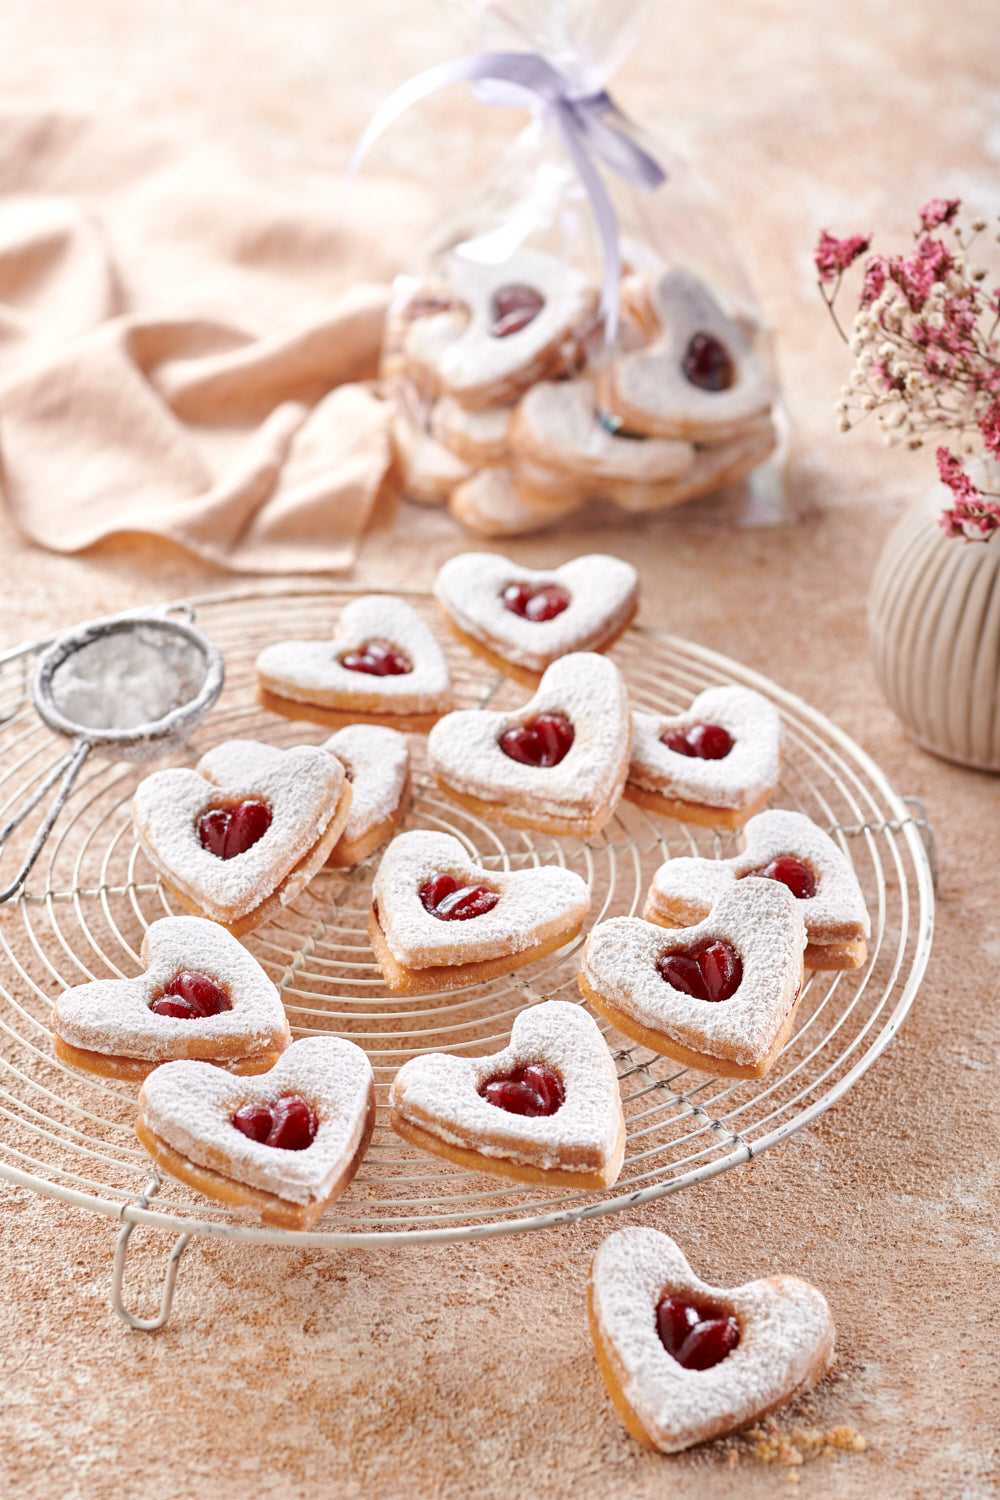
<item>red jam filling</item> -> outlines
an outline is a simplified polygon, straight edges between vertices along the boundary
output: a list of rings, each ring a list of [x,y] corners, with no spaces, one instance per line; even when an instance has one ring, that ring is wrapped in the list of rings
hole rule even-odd
[[[807,899],[816,895],[817,881],[814,870],[803,861],[793,856],[779,856],[763,867],[749,871],[747,875],[775,880],[785,885],[797,899]]]
[[[400,650],[387,642],[375,640],[366,642],[358,648],[347,653],[340,658],[340,663],[345,669],[380,677],[410,674],[413,669],[410,659]]]
[[[212,809],[202,816],[199,823],[199,834],[202,847],[223,860],[229,860],[251,848],[266,832],[272,822],[272,811],[269,805],[259,800],[245,800],[234,807]]]
[[[527,723],[507,731],[500,737],[499,744],[504,754],[517,762],[536,767],[549,768],[559,764],[570,750],[574,740],[574,727],[564,715],[557,713],[545,713]]]
[[[205,1018],[232,1009],[231,1002],[226,990],[201,972],[184,970],[180,972],[165,988],[163,994],[151,1004],[150,1010],[157,1015],[184,1019]]]
[[[279,1098],[273,1104],[251,1103],[243,1105],[232,1118],[233,1125],[245,1136],[262,1144],[287,1150],[303,1150],[310,1146],[316,1134],[318,1123],[315,1113],[310,1106],[301,1096],[290,1095]]]
[[[698,388],[711,392],[718,392],[731,388],[735,381],[735,370],[731,356],[723,344],[713,335],[702,331],[694,334],[688,343],[682,362],[682,370],[686,379]]]
[[[440,920],[468,920],[485,914],[493,909],[500,899],[498,894],[485,885],[464,886],[450,874],[440,873],[424,883],[420,889],[419,895],[425,910]]]
[[[527,326],[538,316],[545,304],[545,298],[534,288],[524,284],[511,284],[500,288],[494,293],[491,304],[491,335],[496,338],[504,338],[520,331]]]
[[[657,962],[657,971],[675,989],[703,1001],[718,1002],[731,998],[740,985],[743,975],[741,959],[736,951],[726,942],[714,940],[686,953],[664,953]]]
[[[667,1296],[660,1301],[656,1309],[657,1332],[664,1348],[682,1367],[692,1370],[706,1370],[720,1363],[736,1348],[740,1340],[739,1324],[735,1317],[698,1307],[679,1296]]]
[[[480,1091],[487,1102],[513,1114],[530,1117],[549,1116],[555,1114],[564,1102],[565,1092],[562,1080],[553,1070],[542,1064],[532,1064],[518,1068],[510,1074],[490,1081]]]
[[[501,598],[506,609],[533,622],[544,622],[552,620],[564,611],[570,603],[570,595],[559,585],[546,585],[537,589],[525,584],[512,583],[504,589]]]
[[[723,727],[712,724],[698,724],[687,728],[667,730],[661,737],[661,742],[669,749],[684,756],[710,760],[724,759],[735,745],[732,737]]]

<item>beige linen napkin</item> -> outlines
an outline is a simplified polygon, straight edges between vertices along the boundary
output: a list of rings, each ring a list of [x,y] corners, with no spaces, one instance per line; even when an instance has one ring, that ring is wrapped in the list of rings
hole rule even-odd
[[[324,571],[349,567],[391,461],[387,409],[362,382],[374,375],[390,278],[411,255],[430,213],[423,193],[400,181],[362,180],[353,188],[339,224],[340,183],[334,176],[249,172],[230,152],[183,144],[71,115],[9,112],[0,116],[0,450],[4,499],[20,529],[43,546],[70,553],[117,533],[141,531],[168,537],[203,557],[238,571]]]

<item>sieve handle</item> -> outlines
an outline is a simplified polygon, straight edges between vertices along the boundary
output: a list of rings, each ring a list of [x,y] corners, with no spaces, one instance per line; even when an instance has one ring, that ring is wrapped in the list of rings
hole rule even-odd
[[[0,848],[5,845],[8,838],[38,804],[61,775],[62,779],[57,792],[43,823],[37,832],[23,863],[13,883],[0,892],[0,904],[7,902],[18,892],[37,859],[46,840],[68,797],[92,746],[88,739],[76,739],[72,747],[48,774],[0,832]]]

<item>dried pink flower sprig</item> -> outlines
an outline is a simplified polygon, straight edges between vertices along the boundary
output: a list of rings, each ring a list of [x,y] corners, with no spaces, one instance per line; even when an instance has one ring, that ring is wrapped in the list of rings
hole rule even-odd
[[[886,443],[918,448],[933,435],[948,436],[965,457],[987,455],[1000,461],[1000,287],[984,290],[987,269],[969,269],[969,251],[988,226],[975,219],[966,234],[957,221],[961,205],[959,199],[934,199],[924,206],[909,257],[871,255],[865,260],[859,303],[850,334],[845,333],[834,307],[846,273],[870,248],[871,236],[856,235],[840,240],[823,230],[814,255],[821,293],[836,326],[857,360],[835,409],[843,432],[873,413]],[[942,513],[941,523],[947,534],[985,542],[1000,526],[1000,493],[976,485],[951,447],[937,447],[938,476],[952,491],[955,505]],[[934,234],[941,229],[949,232],[951,244]]]

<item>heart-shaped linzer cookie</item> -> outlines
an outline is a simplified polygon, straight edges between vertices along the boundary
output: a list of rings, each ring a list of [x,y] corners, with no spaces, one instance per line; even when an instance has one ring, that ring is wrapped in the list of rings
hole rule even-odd
[[[704,921],[692,927],[671,931],[638,918],[618,917],[595,927],[588,936],[581,963],[580,988],[587,999],[623,1033],[655,1051],[700,1070],[729,1077],[762,1077],[769,1071],[791,1030],[803,976],[804,925],[799,903],[782,883],[771,880],[742,880],[722,896]]]
[[[534,696],[520,709],[507,713],[488,710],[458,711],[437,722],[428,739],[428,758],[440,786],[457,801],[480,815],[512,826],[587,837],[603,828],[617,805],[628,768],[631,739],[631,720],[625,686],[617,667],[605,657],[592,653],[573,653],[560,658],[547,669]]]
[[[449,707],[451,700],[450,672],[441,648],[429,627],[405,600],[389,595],[370,595],[353,600],[342,609],[332,641],[280,641],[264,649],[255,662],[259,696],[265,707],[288,716],[339,726],[359,718],[401,729],[426,730]]]
[[[625,1129],[615,1065],[595,1021],[578,1006],[550,1000],[517,1016],[508,1046],[499,1053],[476,1059],[434,1053],[413,1058],[398,1071],[390,1090],[391,1126],[406,1140],[468,1168],[493,1172],[523,1181],[596,1189],[612,1186],[620,1173],[624,1153]]]
[[[748,876],[767,878],[784,882],[799,902],[807,933],[805,967],[813,969],[855,969],[865,962],[871,924],[857,877],[845,854],[830,837],[804,814],[774,808],[751,818],[744,829],[744,852],[723,861],[685,856],[665,862],[654,875],[643,914],[646,920],[669,926],[688,926],[703,920],[722,895]]]
[[[323,865],[344,829],[351,802],[351,787],[342,764],[320,747],[300,746],[285,750],[248,740],[232,740],[216,746],[202,757],[195,769],[173,768],[153,773],[140,783],[133,800],[133,824],[143,851],[186,909],[222,924],[237,936],[253,930],[295,897]]]
[[[625,796],[636,804],[677,820],[721,828],[738,828],[764,805],[778,779],[784,730],[777,709],[768,699],[750,689],[734,685],[709,688],[697,696],[685,714],[670,716],[633,713],[634,735]]]
[[[250,953],[220,925],[195,917],[168,917],[152,923],[144,935],[140,954],[146,972],[132,979],[95,981],[66,990],[54,1003],[51,1022],[55,1052],[64,1062],[107,1076],[139,1080],[164,1061],[186,1058],[206,1060],[237,1074],[262,1073],[272,1066],[289,1043],[289,1028],[277,989]]]
[[[152,1072],[139,1092],[137,1134],[156,1162],[173,1176],[219,1201],[257,1214],[264,1222],[291,1228],[307,1228],[349,1184],[367,1148],[374,1124],[374,1090],[372,1068],[361,1048],[345,1040],[322,1035],[295,1042],[268,1073],[253,1079],[238,1079],[202,1062],[170,1062]]]
[[[450,559],[439,572],[433,589],[448,623],[464,644],[511,676],[533,687],[554,660],[571,652],[605,650],[622,634],[638,609],[638,575],[631,565],[611,556],[596,554],[579,557],[547,572],[525,569],[496,554],[464,553]]]
[[[327,862],[332,866],[347,867],[359,863],[388,838],[405,815],[410,795],[410,766],[408,745],[405,736],[395,730],[376,725],[354,724],[338,731],[325,742],[323,748],[337,757],[344,766],[352,787],[352,801],[344,829]]]
[[[375,877],[369,931],[375,955],[387,983],[395,992],[415,994],[462,987],[507,974],[561,947],[579,933],[590,904],[588,886],[580,876],[560,865],[539,866],[513,872],[488,872],[471,860],[463,844],[452,835],[417,829],[397,836],[384,854]]]
[[[773,1276],[727,1290],[699,1279],[674,1241],[656,1230],[635,1226],[611,1233],[593,1259],[588,1286],[588,1307],[595,1352],[612,1400],[630,1434],[646,1446],[671,1454],[741,1428],[809,1389],[830,1368],[834,1356],[835,1328],[826,1299],[811,1284],[786,1276]]]

